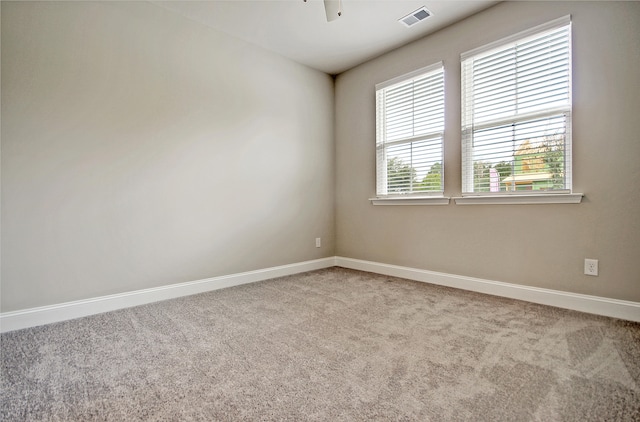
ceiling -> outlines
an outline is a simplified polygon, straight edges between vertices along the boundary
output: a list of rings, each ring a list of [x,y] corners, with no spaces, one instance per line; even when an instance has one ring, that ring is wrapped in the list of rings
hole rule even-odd
[[[467,1],[447,0],[443,1],[419,0],[342,0],[343,16],[331,22],[326,21],[323,0],[243,0],[175,1],[149,0],[154,4],[220,31],[254,44],[308,66],[330,74],[337,74],[393,49],[429,34],[492,5],[498,1],[477,0]],[[401,24],[398,20],[425,5],[432,15],[410,27]]]

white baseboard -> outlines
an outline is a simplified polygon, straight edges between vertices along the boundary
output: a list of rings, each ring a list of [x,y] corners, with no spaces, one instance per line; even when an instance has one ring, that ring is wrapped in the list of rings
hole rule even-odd
[[[4,313],[0,313],[0,332],[7,332],[86,316],[141,305],[153,302],[181,297],[234,286],[335,266],[335,257],[325,258],[258,270],[188,282],[153,288],[52,305]]]
[[[440,285],[504,297],[557,307],[632,321],[640,322],[640,303],[560,291],[519,285],[508,283],[455,275],[355,259],[340,257],[336,257],[336,265],[342,267],[409,279],[417,281]]]
[[[640,322],[640,303],[532,287],[393,265],[342,257],[330,257],[321,259],[194,281],[71,302],[10,312],[0,313],[0,332],[7,332],[145,304],[269,279],[309,271],[336,266],[397,277],[531,302],[633,321]]]

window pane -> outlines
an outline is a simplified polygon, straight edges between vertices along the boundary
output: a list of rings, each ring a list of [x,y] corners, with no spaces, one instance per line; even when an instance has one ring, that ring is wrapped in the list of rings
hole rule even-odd
[[[387,147],[387,194],[396,194],[416,192],[423,192],[442,191],[442,138],[432,139],[433,140],[412,142]]]
[[[473,152],[473,180],[474,192],[497,192],[504,191],[565,189],[565,139],[566,117],[561,115],[544,119],[528,121],[484,129],[475,133]]]

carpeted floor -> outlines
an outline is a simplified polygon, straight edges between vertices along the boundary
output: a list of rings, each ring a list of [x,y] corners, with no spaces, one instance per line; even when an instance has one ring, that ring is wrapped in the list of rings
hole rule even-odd
[[[445,421],[640,421],[640,324],[345,269],[331,268],[10,333],[2,334],[0,419],[4,421],[25,420],[113,420],[232,421],[277,420],[356,421],[360,420]]]

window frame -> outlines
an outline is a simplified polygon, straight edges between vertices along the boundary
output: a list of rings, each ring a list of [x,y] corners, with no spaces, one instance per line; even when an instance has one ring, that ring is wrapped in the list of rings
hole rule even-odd
[[[461,153],[462,175],[461,197],[454,198],[457,204],[463,205],[474,204],[528,204],[551,203],[579,203],[584,194],[572,193],[572,154],[571,123],[573,103],[572,98],[572,44],[571,17],[568,15],[463,53],[460,55],[461,77]],[[507,49],[511,46],[523,43],[568,25],[569,60],[568,105],[554,108],[550,107],[531,113],[517,114],[482,122],[474,126],[473,115],[473,105],[469,106],[470,102],[468,96],[473,95],[465,90],[470,77],[466,73],[465,67],[470,66],[467,61]],[[563,156],[564,160],[564,171],[566,175],[564,189],[522,191],[522,190],[490,192],[482,192],[474,191],[473,133],[479,126],[487,128],[498,128],[500,124],[506,123],[511,125],[524,124],[535,119],[541,119],[565,115],[566,120],[565,124]]]
[[[449,198],[444,197],[444,122],[446,91],[445,90],[444,63],[440,61],[430,65],[377,84],[375,86],[376,118],[376,142],[375,146],[376,156],[376,196],[370,199],[373,205],[445,205],[449,203]],[[415,136],[409,136],[389,141],[383,135],[386,121],[380,117],[381,107],[385,107],[380,102],[380,92],[393,87],[439,71],[442,75],[442,127],[437,131],[432,131]],[[387,193],[388,186],[387,172],[387,158],[386,151],[391,146],[408,144],[439,138],[440,144],[441,162],[441,190],[433,191],[413,191],[405,193]],[[385,184],[382,188],[381,183]]]

